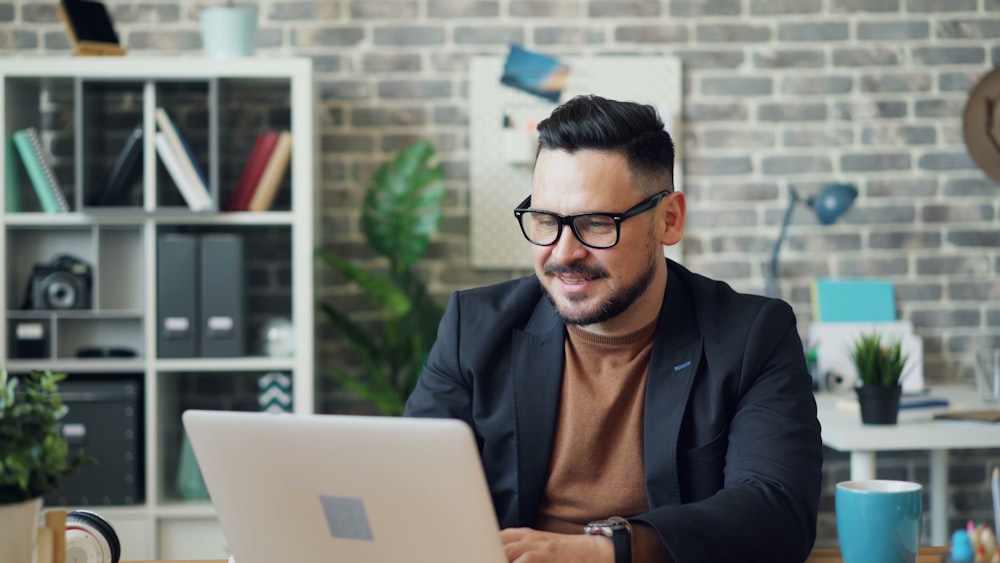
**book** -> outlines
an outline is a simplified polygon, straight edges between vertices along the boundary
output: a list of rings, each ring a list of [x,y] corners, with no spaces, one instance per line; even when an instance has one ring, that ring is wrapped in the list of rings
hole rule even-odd
[[[292,143],[292,138],[289,131],[282,131],[275,147],[270,156],[248,206],[249,211],[267,211],[273,203],[285,172],[289,165]]]
[[[812,313],[814,322],[887,322],[897,320],[893,282],[881,280],[855,279],[838,280],[818,279],[811,284]]]
[[[900,409],[916,409],[943,408],[950,406],[949,398],[922,394],[917,394],[911,395],[907,394],[903,394],[900,399]]]
[[[903,393],[900,398],[899,408],[903,411],[936,410],[941,410],[946,409],[950,404],[950,400],[946,397],[933,396],[924,394],[911,394]],[[857,398],[853,396],[848,395],[846,396],[838,396],[835,401],[835,406],[840,409],[856,411],[860,408]]]
[[[98,206],[115,205],[121,202],[131,188],[136,185],[141,168],[139,165],[141,160],[142,152],[143,124],[139,123],[133,129],[127,138],[115,161],[107,173],[103,190],[91,200],[90,205]]]
[[[263,173],[272,152],[278,141],[280,134],[274,131],[269,131],[258,135],[252,147],[238,181],[237,186],[226,207],[227,211],[245,211],[249,209],[250,202],[259,181]]]
[[[16,150],[12,137],[5,142],[5,212],[9,213],[13,212],[17,212],[21,210],[21,194],[17,179],[17,175],[15,169]]]
[[[184,171],[180,163],[181,159],[174,152],[174,147],[163,132],[156,132],[154,140],[156,149],[167,170],[190,209],[194,211],[202,211],[211,210],[212,204],[206,193],[192,183],[191,179]]]
[[[13,136],[14,143],[18,151],[40,201],[42,210],[47,213],[69,212],[70,208],[68,202],[56,177],[53,168],[44,151],[37,129],[30,127],[15,132]]]
[[[196,161],[191,150],[186,141],[164,108],[158,107],[155,113],[156,119],[159,129],[165,136],[172,148],[172,153],[177,160],[182,174],[188,179],[187,185],[205,194],[205,198],[211,203],[211,198],[203,172],[199,173],[201,167],[196,165]]]
[[[934,415],[934,419],[942,420],[966,421],[988,423],[995,423],[1000,422],[1000,409],[981,409],[979,410],[958,410],[942,412]]]

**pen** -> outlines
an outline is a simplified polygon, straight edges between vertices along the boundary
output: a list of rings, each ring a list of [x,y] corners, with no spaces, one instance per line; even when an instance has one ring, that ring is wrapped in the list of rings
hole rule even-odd
[[[1000,534],[1000,467],[995,466],[993,469],[991,479],[992,499],[993,499],[995,534]]]

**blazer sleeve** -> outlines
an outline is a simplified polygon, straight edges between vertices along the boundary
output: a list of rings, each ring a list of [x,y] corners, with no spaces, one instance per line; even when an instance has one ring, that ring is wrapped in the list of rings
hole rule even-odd
[[[738,380],[724,461],[724,487],[706,499],[685,504],[658,507],[633,519],[653,526],[676,562],[724,561],[801,562],[807,558],[815,540],[817,515],[822,478],[822,444],[811,380],[807,372],[801,343],[790,307],[782,301],[767,299],[759,309],[749,327],[741,355],[733,353],[733,358],[708,358],[709,363],[737,363]]]
[[[455,293],[450,297],[444,313],[440,322],[436,339],[414,390],[406,402],[404,416],[443,418],[455,418],[460,419],[471,425],[472,419],[471,383],[462,376],[463,372],[459,359],[459,319],[460,315],[459,294]]]

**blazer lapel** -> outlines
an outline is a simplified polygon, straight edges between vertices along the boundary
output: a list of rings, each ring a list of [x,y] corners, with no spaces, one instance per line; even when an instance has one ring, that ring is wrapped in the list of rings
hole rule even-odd
[[[677,465],[677,454],[679,434],[689,396],[702,356],[703,342],[696,325],[689,291],[677,269],[671,268],[651,355],[646,387],[643,438],[645,477],[650,506],[680,504],[681,499]]]
[[[537,509],[547,477],[553,442],[563,375],[564,326],[547,300],[543,298],[539,302],[525,329],[514,331],[511,363],[512,377],[514,382],[515,430],[517,438],[518,506],[519,524],[525,526],[533,524],[537,514]]]

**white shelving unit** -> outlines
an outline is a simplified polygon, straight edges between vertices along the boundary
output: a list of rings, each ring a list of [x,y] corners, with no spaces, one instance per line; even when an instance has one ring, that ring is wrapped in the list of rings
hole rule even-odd
[[[255,409],[257,377],[270,371],[291,374],[294,413],[314,412],[313,344],[314,152],[314,90],[310,58],[251,58],[220,61],[195,58],[23,58],[0,60],[0,122],[6,140],[16,131],[33,125],[39,129],[73,209],[67,214],[40,213],[37,198],[15,150],[0,163],[6,189],[18,192],[20,209],[9,209],[0,197],[0,258],[4,299],[0,299],[0,359],[10,373],[47,369],[69,373],[71,382],[104,377],[133,379],[141,384],[141,496],[131,504],[85,506],[110,519],[122,541],[123,560],[224,558],[229,555],[210,502],[185,500],[175,483],[182,431],[179,414],[184,408]],[[245,312],[246,356],[227,358],[159,358],[157,352],[157,236],[172,233],[237,233],[242,236],[247,298]],[[154,145],[155,109],[165,105],[190,141],[198,161],[205,167],[213,200],[221,211],[231,196],[256,135],[266,130],[289,129],[294,137],[291,162],[273,211],[194,213],[188,209],[159,160]],[[32,310],[22,303],[34,265],[66,251],[88,261],[93,268],[92,308],[76,310]],[[124,204],[103,207],[89,205],[134,124],[143,123],[142,173]],[[267,357],[255,336],[263,322],[275,316],[291,319],[295,334],[295,353],[289,357]],[[42,357],[24,357],[9,328],[19,319],[39,320],[49,333]],[[120,346],[136,351],[135,358],[78,359],[77,351],[84,346]]]

